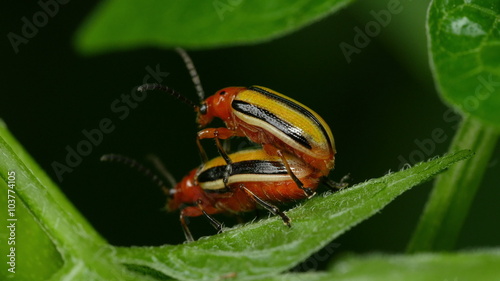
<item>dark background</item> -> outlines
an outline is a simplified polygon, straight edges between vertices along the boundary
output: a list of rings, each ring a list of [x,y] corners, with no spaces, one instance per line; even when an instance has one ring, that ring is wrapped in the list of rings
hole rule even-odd
[[[40,8],[37,4],[8,1],[7,8],[2,9],[2,95],[0,103],[0,116],[18,139],[96,229],[114,246],[178,244],[184,240],[177,213],[166,213],[163,209],[165,197],[159,189],[139,174],[121,165],[99,162],[101,154],[113,152],[129,155],[142,161],[149,152],[160,156],[178,180],[199,164],[194,138],[197,129],[192,109],[161,93],[152,93],[121,121],[109,106],[123,94],[128,94],[143,81],[147,65],[154,69],[159,63],[161,71],[170,73],[163,82],[195,99],[195,93],[189,75],[177,53],[166,49],[148,48],[84,57],[75,52],[72,41],[74,32],[96,5],[96,1],[72,2],[60,7],[59,13],[15,54],[7,37],[8,32],[21,33],[22,17],[31,18]],[[351,63],[347,63],[339,47],[342,41],[353,45],[354,27],[362,27],[373,19],[369,11],[384,9],[387,1],[361,1],[297,32],[269,42],[248,46],[190,51],[208,95],[225,86],[264,85],[304,103],[320,114],[332,128],[338,150],[336,168],[330,176],[336,180],[351,172],[352,184],[399,170],[402,157],[414,163],[423,159],[408,157],[424,152],[415,142],[431,138],[433,130],[442,129],[447,137],[444,143],[435,143],[426,158],[445,153],[458,122],[442,117],[448,109],[437,95],[427,62],[424,28],[426,3],[403,2],[404,9],[358,54],[353,54]],[[403,251],[425,203],[432,184],[428,183],[407,192],[379,213],[336,240],[339,252]],[[500,230],[496,216],[500,211],[498,195],[499,152],[493,158],[460,237],[458,247],[465,248],[498,245]],[[116,127],[112,133],[105,134],[103,139],[73,172],[64,174],[64,180],[59,182],[51,166],[54,161],[65,163],[67,145],[73,148],[84,138],[81,131],[95,129],[103,118],[110,118]],[[191,219],[191,228],[195,236],[210,235],[215,232],[203,218]]]

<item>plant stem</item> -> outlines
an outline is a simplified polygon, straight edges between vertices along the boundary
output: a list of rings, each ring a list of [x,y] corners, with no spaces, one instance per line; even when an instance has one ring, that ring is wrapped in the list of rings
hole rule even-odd
[[[448,151],[452,152],[462,149],[471,149],[476,155],[470,159],[459,163],[442,174],[436,179],[433,190],[428,200],[424,212],[406,250],[410,253],[428,251],[444,251],[453,249],[476,192],[480,184],[494,149],[499,137],[499,132],[492,128],[471,117],[465,116]]]

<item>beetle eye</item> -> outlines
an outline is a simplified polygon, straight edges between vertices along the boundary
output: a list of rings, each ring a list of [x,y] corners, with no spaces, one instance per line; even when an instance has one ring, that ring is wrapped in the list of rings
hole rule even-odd
[[[226,93],[226,91],[222,91],[218,94],[221,95],[225,95]]]
[[[207,110],[208,108],[206,104],[207,103],[203,103],[199,108],[199,110],[200,114],[204,115],[207,114]]]

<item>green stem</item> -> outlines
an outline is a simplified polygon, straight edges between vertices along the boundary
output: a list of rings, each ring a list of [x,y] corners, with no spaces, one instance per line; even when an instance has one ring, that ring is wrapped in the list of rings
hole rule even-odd
[[[470,117],[464,117],[459,129],[455,136],[450,148],[450,152],[462,149],[471,149],[476,155],[472,158],[455,165],[436,179],[434,187],[418,225],[408,246],[407,251],[411,253],[425,251],[440,251],[453,249],[476,192],[480,184],[494,149],[499,137],[498,131]]]

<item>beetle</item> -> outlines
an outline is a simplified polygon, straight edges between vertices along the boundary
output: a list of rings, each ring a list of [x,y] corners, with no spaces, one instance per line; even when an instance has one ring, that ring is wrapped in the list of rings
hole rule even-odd
[[[318,170],[325,178],[334,167],[336,150],[333,135],[327,123],[316,113],[308,107],[293,99],[268,88],[260,86],[240,87],[229,87],[221,89],[211,96],[205,99],[204,94],[199,77],[190,57],[183,49],[177,48],[176,50],[182,57],[190,73],[200,99],[201,104],[197,105],[170,87],[156,83],[140,85],[137,89],[138,91],[161,90],[166,92],[194,108],[197,113],[197,122],[201,128],[205,127],[215,118],[219,118],[225,123],[226,127],[201,129],[197,135],[197,141],[198,147],[204,161],[208,159],[200,142],[201,139],[228,139],[232,137],[246,137],[255,143],[261,144],[268,155],[279,156],[287,168],[287,159],[284,155],[284,151],[297,156],[314,168]],[[304,186],[288,167],[288,173],[301,189],[310,197],[314,195],[313,191]],[[231,169],[231,162],[226,167],[225,182]]]
[[[252,86],[250,87],[230,87],[220,90],[214,95],[206,99],[198,111],[198,123],[203,127],[210,123],[216,116],[225,122],[227,128],[208,128],[200,131],[197,136],[201,139],[218,137],[223,140],[232,136],[245,136],[254,142],[263,144],[266,151],[271,155],[279,155],[279,150],[285,150],[301,158],[307,163],[320,171],[325,177],[334,166],[335,144],[330,128],[320,116],[309,108],[299,102],[268,88],[260,86]]]
[[[334,166],[336,150],[333,136],[331,130],[325,121],[314,111],[299,102],[268,88],[260,86],[242,87],[228,87],[220,90],[205,100],[198,106],[186,99],[179,93],[169,87],[158,84],[145,84],[138,87],[138,91],[157,90],[164,91],[191,105],[197,113],[197,122],[201,127],[205,127],[216,117],[221,119],[225,122],[226,128],[207,128],[198,132],[198,139],[214,138],[227,139],[234,136],[247,137],[252,141],[264,145],[264,149],[271,155],[279,155],[279,151],[284,150],[296,155],[326,176]]]
[[[135,161],[123,156],[111,154],[102,156],[100,160],[122,162],[136,168],[152,178],[164,191],[168,195],[167,206],[167,211],[174,211],[180,209],[180,222],[186,237],[187,241],[194,241],[186,222],[186,217],[195,217],[204,215],[218,231],[222,231],[223,225],[210,215],[222,213],[236,214],[255,210],[258,205],[263,207],[275,215],[279,215],[285,225],[291,227],[291,220],[286,214],[273,204],[306,198],[307,197],[290,176],[287,169],[279,156],[271,156],[261,149],[239,151],[228,155],[232,162],[232,170],[225,183],[226,160],[221,156],[215,158],[190,171],[181,181],[169,188],[156,176],[149,170]],[[315,191],[321,180],[321,176],[318,171],[305,163],[299,158],[285,152],[289,167],[305,186]]]
[[[198,106],[191,102],[186,102],[194,108],[197,113],[197,123],[202,127],[207,126],[216,116],[225,122],[226,128],[207,128],[199,131],[197,140],[210,138],[225,139],[236,136],[241,137],[246,137],[255,143],[262,144],[265,151],[271,156],[279,156],[286,166],[288,161],[284,154],[286,152],[297,156],[311,166],[319,171],[320,175],[326,177],[334,166],[336,150],[333,136],[327,123],[316,113],[304,105],[273,90],[260,86],[253,86],[249,87],[230,87],[217,91],[215,95],[209,97]],[[139,87],[139,91],[154,90],[163,90],[182,100],[186,101],[178,92],[166,86],[158,84],[146,84]],[[288,172],[309,197],[315,194],[312,191],[304,187],[288,168]],[[203,150],[200,144],[198,149]]]
[[[281,217],[285,225],[290,226],[291,220],[272,203],[302,199],[307,197],[290,176],[287,169],[279,156],[271,156],[261,149],[245,150],[229,154],[232,164],[232,170],[225,184],[226,160],[221,156],[208,161],[199,168],[193,170],[186,176],[173,188],[167,191],[170,198],[166,208],[171,211],[181,209],[180,218],[187,240],[193,240],[185,221],[185,217],[193,217],[203,215],[207,217],[217,230],[222,231],[222,225],[209,215],[220,213],[230,213],[235,214],[255,210],[258,204],[272,213]],[[301,182],[308,188],[314,191],[320,182],[320,173],[295,156],[286,153],[289,167]]]

